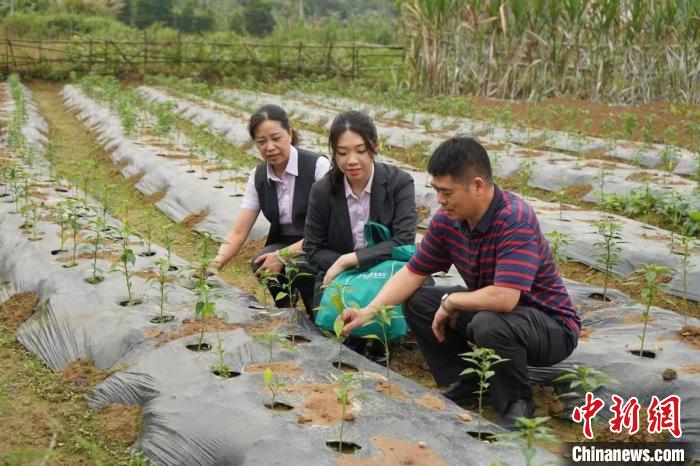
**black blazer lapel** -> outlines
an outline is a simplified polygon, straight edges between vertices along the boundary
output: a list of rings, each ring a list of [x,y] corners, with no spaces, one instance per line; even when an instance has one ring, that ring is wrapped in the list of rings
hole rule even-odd
[[[354,250],[350,219],[344,187],[342,186],[332,196],[331,200],[332,204],[331,211],[332,211],[331,224],[329,230],[330,234],[328,239],[330,248],[340,252],[345,251],[349,252]]]
[[[387,195],[387,187],[388,183],[386,167],[381,163],[375,163],[374,168],[374,176],[371,188],[369,219],[376,222],[383,223],[384,218],[385,202]]]

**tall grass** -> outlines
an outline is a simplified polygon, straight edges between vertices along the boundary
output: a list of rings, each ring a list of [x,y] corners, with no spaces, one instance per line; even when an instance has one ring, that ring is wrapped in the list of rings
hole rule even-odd
[[[449,92],[467,92],[483,96],[505,98],[528,98],[564,95],[575,97],[637,103],[659,98],[694,103],[700,102],[700,73],[696,73],[700,60],[700,2],[695,0],[506,0],[407,0],[401,3],[400,21],[409,59],[411,87],[436,93]]]

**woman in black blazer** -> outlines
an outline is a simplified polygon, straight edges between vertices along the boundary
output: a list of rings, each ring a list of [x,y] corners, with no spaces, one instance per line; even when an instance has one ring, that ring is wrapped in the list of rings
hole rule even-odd
[[[335,118],[330,129],[329,141],[332,157],[330,171],[312,186],[306,220],[303,247],[309,264],[317,273],[315,304],[317,307],[321,297],[318,289],[321,285],[326,286],[340,273],[350,268],[357,267],[364,269],[391,258],[392,250],[395,246],[411,244],[415,242],[417,219],[414,184],[412,177],[397,167],[374,161],[378,145],[377,131],[372,121],[365,113],[348,110]],[[368,247],[364,239],[364,226],[369,220],[388,226],[392,240],[380,242]]]

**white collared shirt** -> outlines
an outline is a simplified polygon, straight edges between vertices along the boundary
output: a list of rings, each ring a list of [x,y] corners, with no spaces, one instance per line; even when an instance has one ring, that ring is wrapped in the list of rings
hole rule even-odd
[[[365,248],[367,246],[364,233],[364,228],[369,219],[370,209],[371,188],[374,174],[374,166],[372,166],[372,173],[363,191],[359,197],[355,196],[349,183],[346,177],[343,178],[351,228],[353,240],[354,250]]]

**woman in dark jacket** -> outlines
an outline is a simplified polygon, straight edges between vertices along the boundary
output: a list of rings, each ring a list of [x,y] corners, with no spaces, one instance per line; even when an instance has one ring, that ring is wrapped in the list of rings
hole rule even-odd
[[[372,121],[366,114],[355,111],[347,111],[336,117],[330,128],[329,142],[332,158],[330,172],[312,186],[304,235],[304,250],[308,262],[317,274],[316,287],[326,286],[340,273],[350,268],[357,267],[364,269],[391,258],[393,247],[402,245],[413,244],[415,240],[417,217],[413,179],[409,174],[394,166],[374,161],[378,145],[377,131]],[[367,246],[364,235],[364,226],[369,220],[387,226],[391,233],[391,240],[376,242],[374,246]],[[316,306],[320,301],[320,292],[315,297]]]
[[[263,249],[255,253],[252,263],[253,272],[261,276],[263,272],[277,278],[277,283],[268,286],[274,299],[287,281],[284,273],[285,263],[293,259],[302,266],[296,266],[303,270],[304,259],[302,250],[304,227],[311,185],[326,174],[330,164],[327,159],[313,152],[297,148],[297,133],[291,129],[286,112],[276,105],[264,105],[251,116],[248,127],[251,138],[264,160],[251,172],[239,213],[224,243],[220,247],[214,266],[220,270],[236,255],[247,239],[261,211],[270,224],[266,245]],[[297,277],[293,283],[293,289],[299,292],[307,310],[311,312],[313,296],[313,278]],[[288,296],[274,301],[278,307],[290,307],[296,304],[294,297]]]

